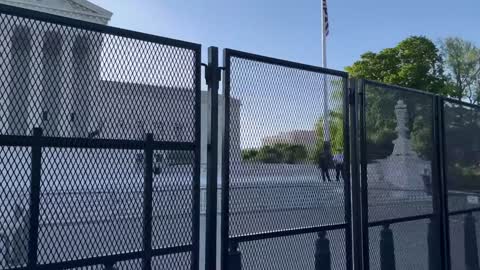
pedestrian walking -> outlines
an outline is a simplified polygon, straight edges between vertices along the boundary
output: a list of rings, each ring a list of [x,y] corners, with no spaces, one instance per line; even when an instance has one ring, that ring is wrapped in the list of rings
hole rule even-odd
[[[343,154],[339,153],[341,154],[335,154],[333,157],[333,161],[336,174],[336,181],[340,181],[340,175],[344,181],[345,180],[344,163],[344,158]]]
[[[318,161],[319,168],[321,171],[322,178],[323,182],[329,181],[330,182],[331,180],[329,172],[330,164],[329,158],[327,157],[329,156],[324,153],[321,153],[319,156],[319,163]]]

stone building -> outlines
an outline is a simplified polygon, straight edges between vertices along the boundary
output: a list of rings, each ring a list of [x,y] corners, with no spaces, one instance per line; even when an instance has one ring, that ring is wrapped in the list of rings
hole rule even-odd
[[[186,71],[181,69],[181,64],[190,61],[182,60],[175,67],[168,66],[172,59],[162,59],[158,57],[152,60],[156,65],[167,64],[158,71],[142,70],[125,75],[120,72],[131,64],[133,69],[138,68],[138,63],[150,57],[147,51],[122,60],[121,52],[128,55],[136,50],[137,42],[124,44],[116,39],[114,48],[112,36],[55,25],[43,24],[39,27],[33,20],[15,19],[8,15],[2,15],[1,19],[7,27],[0,35],[0,73],[2,81],[0,88],[0,134],[17,135],[29,135],[34,127],[42,127],[45,136],[76,137],[89,137],[123,139],[143,139],[145,133],[152,132],[157,140],[182,141],[192,141],[194,136],[193,117],[193,96],[192,83],[176,82],[176,78],[184,76]],[[6,4],[104,25],[108,24],[112,13],[85,0],[0,0],[0,4]],[[231,121],[232,125],[231,156],[233,161],[240,161],[240,102],[232,98]],[[209,106],[207,93],[202,90],[202,145],[206,145]],[[222,142],[222,135],[224,115],[220,115],[219,138]],[[161,77],[160,81],[166,81],[168,85],[160,83],[148,83]],[[220,97],[219,112],[223,112],[223,98]],[[206,163],[206,151],[202,151],[202,164]],[[113,74],[119,76],[108,76],[109,63]],[[148,76],[155,77],[151,80],[139,80]],[[164,72],[170,68],[177,68],[172,71]],[[175,78],[170,78],[173,71]]]
[[[2,75],[1,98],[1,133],[12,135],[24,135],[29,134],[34,126],[41,126],[44,130],[44,134],[50,136],[84,136],[84,132],[89,129],[88,122],[83,120],[89,118],[91,88],[98,84],[100,77],[99,63],[102,51],[102,35],[84,31],[75,31],[67,27],[45,24],[41,26],[28,19],[13,19],[8,15],[2,15],[1,19],[5,28],[0,36],[0,52],[3,56],[0,61],[0,71]],[[0,4],[6,4],[101,24],[107,24],[111,17],[112,13],[85,0],[56,0],[44,1],[22,0],[0,0]],[[64,125],[67,120],[72,125]]]
[[[314,146],[316,142],[316,136],[315,131],[311,130],[292,130],[294,131],[282,132],[277,135],[273,136],[269,136],[262,139],[262,145],[288,144],[297,145],[302,145],[308,148],[310,148]]]

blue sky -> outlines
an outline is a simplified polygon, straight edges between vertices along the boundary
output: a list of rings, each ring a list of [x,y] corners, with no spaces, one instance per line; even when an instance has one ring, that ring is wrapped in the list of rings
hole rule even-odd
[[[139,0],[91,0],[95,3],[113,12],[114,16],[110,24],[114,26],[179,39],[200,43],[204,46],[204,59],[206,59],[206,48],[213,45],[222,48],[226,47],[319,66],[321,62],[321,0]],[[458,36],[471,41],[480,46],[480,0],[404,0],[400,1],[384,0],[329,0],[330,30],[328,45],[328,67],[341,70],[355,61],[366,51],[377,51],[387,47],[391,47],[403,39],[411,35],[425,35],[435,41],[448,36]]]

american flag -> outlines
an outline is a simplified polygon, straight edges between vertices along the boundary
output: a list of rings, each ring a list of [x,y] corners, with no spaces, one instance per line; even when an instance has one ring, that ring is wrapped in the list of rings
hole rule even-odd
[[[327,0],[323,0],[323,24],[325,36],[328,36],[329,32],[328,12],[327,7]]]

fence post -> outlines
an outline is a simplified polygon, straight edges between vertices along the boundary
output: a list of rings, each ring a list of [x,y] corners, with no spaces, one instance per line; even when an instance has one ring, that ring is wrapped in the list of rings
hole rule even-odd
[[[380,248],[380,252],[381,270],[395,270],[395,255],[394,244],[393,233],[388,224],[383,227],[381,233]]]
[[[443,98],[439,96],[435,96],[433,99],[434,106],[433,113],[434,117],[433,126],[433,140],[435,145],[433,154],[431,186],[433,206],[435,217],[438,239],[435,243],[432,242],[430,246],[431,250],[429,254],[430,258],[430,269],[442,269],[446,270],[450,269],[450,257],[448,203],[448,190],[446,181],[445,140],[445,130],[444,109]],[[435,247],[438,249],[437,254],[433,253]],[[429,230],[429,233],[434,234],[434,230]]]
[[[26,214],[29,215],[29,227],[28,250],[28,256],[27,267],[30,269],[34,269],[37,263],[38,249],[40,202],[41,161],[42,157],[42,146],[41,142],[42,132],[42,128],[33,128],[33,140],[31,154],[31,172],[30,195],[30,207]]]
[[[238,249],[238,243],[236,242],[232,242],[230,245],[229,251],[228,266],[228,270],[241,270],[242,268],[242,257],[241,253]]]
[[[479,268],[478,250],[477,239],[475,224],[475,219],[472,213],[468,213],[465,218],[464,225],[464,240],[465,260],[466,270],[478,270]]]
[[[114,263],[108,263],[103,266],[105,266],[105,270],[117,270],[117,269],[114,265],[116,264]]]
[[[205,270],[216,270],[217,236],[217,181],[218,159],[218,95],[220,76],[221,78],[220,70],[218,66],[218,48],[214,47],[209,47],[208,54],[208,65],[206,68],[205,75],[209,91],[211,104],[210,117],[210,126],[209,124],[210,136],[208,137],[207,154],[207,181],[206,204],[206,220],[205,253]]]
[[[151,270],[152,250],[152,220],[153,182],[153,134],[149,133],[147,135],[146,133],[144,155],[145,153],[144,176],[144,194],[143,203],[144,201],[143,210],[143,250],[144,254],[143,259],[143,270]]]
[[[436,220],[440,217],[433,217],[430,221],[428,225],[428,253],[429,269],[432,270],[436,270],[441,269],[441,260],[439,256],[439,252],[440,243],[439,238],[441,235],[439,232],[439,222]]]
[[[318,233],[318,239],[316,240],[315,261],[315,270],[331,270],[331,259],[330,240],[326,238],[327,233],[324,231],[322,231]]]

